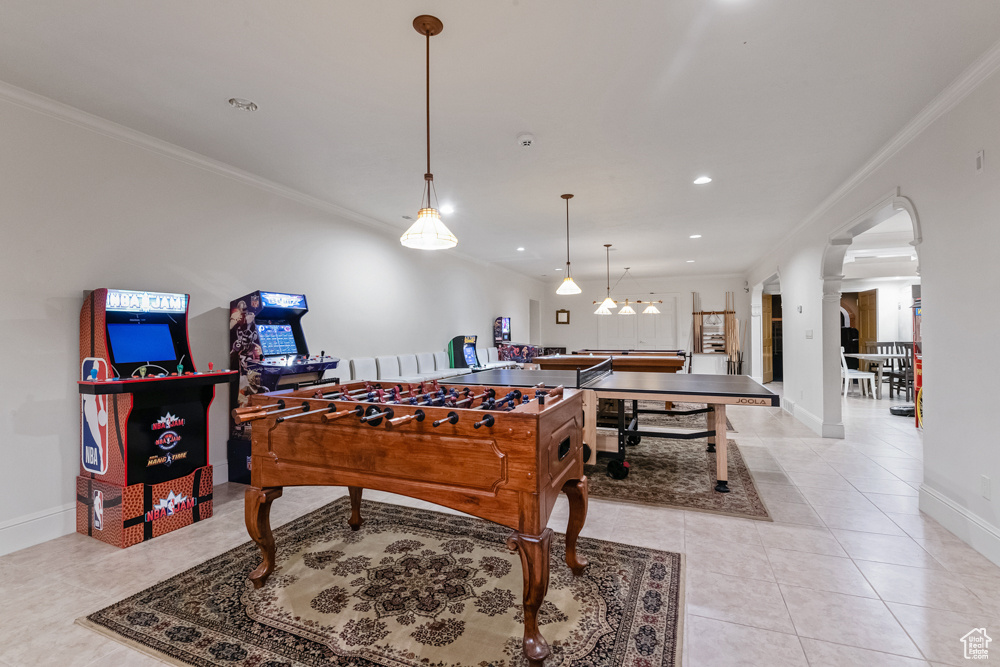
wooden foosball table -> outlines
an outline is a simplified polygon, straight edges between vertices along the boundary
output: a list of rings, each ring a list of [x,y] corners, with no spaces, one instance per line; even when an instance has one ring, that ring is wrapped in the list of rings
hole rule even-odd
[[[354,383],[251,396],[250,405],[232,411],[237,422],[252,422],[251,486],[246,492],[245,515],[248,532],[260,548],[264,562],[248,576],[258,589],[274,570],[276,545],[269,523],[269,508],[285,486],[336,485],[348,486],[352,510],[348,523],[354,531],[362,527],[361,500],[363,488],[396,493],[428,501],[512,528],[506,545],[519,553],[523,571],[524,653],[533,667],[540,667],[550,649],[539,631],[537,614],[548,588],[551,529],[546,527],[559,492],[567,493],[570,513],[566,535],[566,563],[579,576],[588,563],[576,553],[576,542],[586,518],[588,494],[584,473],[582,391],[572,388],[523,388],[428,383],[390,387]]]

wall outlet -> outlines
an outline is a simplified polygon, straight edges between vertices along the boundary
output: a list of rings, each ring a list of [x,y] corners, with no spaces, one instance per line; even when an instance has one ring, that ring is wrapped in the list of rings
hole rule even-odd
[[[989,476],[983,475],[981,478],[981,491],[983,498],[987,500],[991,500],[991,481]]]
[[[811,329],[807,329],[809,330],[805,330],[805,338],[808,339],[813,339],[813,330]]]

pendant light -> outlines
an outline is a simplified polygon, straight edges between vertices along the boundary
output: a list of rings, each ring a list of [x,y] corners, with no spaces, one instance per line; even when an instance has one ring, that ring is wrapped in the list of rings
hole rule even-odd
[[[612,244],[604,244],[606,251],[606,265],[607,285],[606,298],[595,311],[594,314],[601,315],[608,315],[612,314],[610,309],[617,307],[617,302],[610,298],[610,279],[609,256],[610,248]],[[597,303],[595,300],[593,303]]]
[[[425,182],[421,205],[416,221],[411,226],[400,238],[401,245],[409,248],[430,250],[454,248],[458,243],[457,239],[441,220],[439,210],[435,207],[437,197],[430,165],[430,60],[429,51],[430,37],[439,34],[443,29],[443,24],[438,18],[427,15],[420,15],[413,20],[413,26],[416,31],[426,37],[426,127],[427,149],[427,169],[424,176]]]
[[[560,196],[566,201],[566,218],[567,240],[567,251],[566,276],[563,282],[557,290],[557,295],[572,295],[579,294],[583,291],[572,279],[570,269],[569,228],[569,200],[575,195],[571,194],[564,194]]]
[[[631,303],[638,304],[647,304],[641,314],[660,314],[660,311],[656,308],[655,304],[663,304],[662,300],[649,301],[637,300]],[[630,305],[630,300],[626,298],[625,304],[618,313],[620,315],[636,315],[635,309]],[[635,278],[630,273],[630,267],[626,267],[623,274],[616,283],[615,288],[627,277],[632,279],[638,288],[639,285]],[[602,312],[597,314],[611,314]],[[610,287],[609,289],[609,300],[610,298]]]

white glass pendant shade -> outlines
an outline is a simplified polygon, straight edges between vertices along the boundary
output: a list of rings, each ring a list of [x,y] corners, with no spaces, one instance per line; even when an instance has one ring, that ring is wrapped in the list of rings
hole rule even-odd
[[[576,284],[570,276],[567,276],[557,290],[557,295],[571,295],[580,294],[582,291],[580,287]]]
[[[607,309],[609,310],[617,307],[617,303],[608,296],[601,304],[601,308]]]
[[[594,314],[599,315],[610,315],[613,313],[609,309],[602,304],[594,312]]]
[[[643,310],[643,314],[659,314],[660,312],[652,303]]]
[[[632,308],[627,299],[626,300],[625,304],[618,313],[620,315],[635,315],[636,311]]]
[[[400,237],[400,241],[403,246],[414,249],[433,250],[455,248],[458,243],[457,239],[441,220],[438,210],[433,208],[422,208],[419,212],[416,220],[406,232]]]

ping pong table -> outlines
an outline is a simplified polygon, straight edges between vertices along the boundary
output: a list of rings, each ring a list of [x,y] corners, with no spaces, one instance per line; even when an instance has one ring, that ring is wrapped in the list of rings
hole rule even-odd
[[[578,388],[584,392],[584,442],[595,454],[597,449],[598,399],[611,399],[616,402],[617,413],[614,422],[617,433],[617,456],[608,463],[608,474],[614,478],[623,480],[629,473],[626,444],[637,444],[642,436],[687,439],[708,437],[708,452],[715,452],[717,477],[715,491],[728,493],[726,405],[778,407],[778,396],[747,376],[629,372],[614,370],[614,359],[609,359],[599,365],[574,371],[560,370],[493,369],[442,379],[441,383],[517,387],[558,386]],[[704,430],[658,428],[650,426],[642,428],[638,420],[642,414],[686,415],[706,413],[706,425]],[[682,401],[708,404],[706,408],[690,410],[663,410],[639,409],[639,400]],[[631,414],[626,412],[626,401],[631,401]]]

